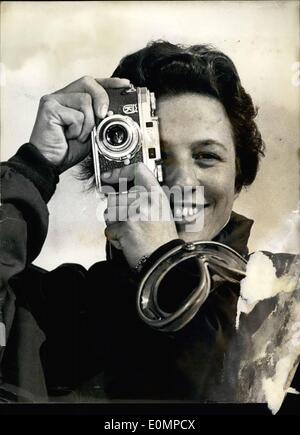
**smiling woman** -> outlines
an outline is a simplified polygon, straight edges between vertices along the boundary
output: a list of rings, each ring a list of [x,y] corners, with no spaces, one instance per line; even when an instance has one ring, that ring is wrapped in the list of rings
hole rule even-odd
[[[184,186],[191,186],[190,197],[185,197],[185,204],[175,206],[184,208],[191,204],[204,214],[204,226],[199,232],[185,232],[186,218],[183,213],[182,222],[177,222],[179,236],[185,241],[200,240],[212,240],[229,221],[234,201],[236,172],[235,163],[235,149],[229,120],[221,103],[215,98],[199,94],[185,93],[176,96],[162,97],[158,100],[158,116],[160,120],[160,137],[164,152],[168,157],[164,162],[166,184],[171,188],[176,185],[184,189]],[[204,186],[204,207],[194,201],[196,186]]]
[[[211,46],[205,45],[184,46],[162,41],[157,41],[138,51],[123,58],[112,76],[127,77],[135,86],[145,86],[156,94],[164,174],[164,184],[171,188],[176,185],[183,190],[184,186],[190,186],[190,197],[185,197],[185,203],[172,204],[178,233],[184,241],[214,239],[230,220],[234,200],[244,186],[250,185],[255,178],[260,157],[264,155],[264,145],[259,131],[254,121],[256,114],[251,98],[242,87],[236,68],[228,56]],[[94,173],[92,158],[88,157],[82,164],[82,179],[94,179]],[[186,231],[186,226],[195,212],[195,218],[199,212],[205,216],[198,221],[205,224],[197,231]],[[195,203],[196,186],[202,186],[204,190],[204,208]]]
[[[2,339],[2,395],[20,400],[51,400],[63,392],[67,401],[74,400],[73,392],[84,398],[86,394],[94,400],[194,400],[198,402],[265,402],[263,375],[273,377],[276,362],[281,367],[278,349],[282,342],[282,324],[274,320],[277,293],[292,294],[281,321],[285,322],[285,315],[295,325],[299,324],[297,257],[290,255],[265,253],[263,262],[273,279],[267,292],[272,298],[261,301],[256,311],[240,297],[240,283],[242,279],[243,296],[250,293],[243,283],[255,282],[255,268],[251,259],[251,277],[247,275],[248,239],[253,221],[233,212],[233,204],[242,189],[254,181],[264,149],[263,141],[255,122],[256,113],[251,98],[244,89],[234,65],[228,56],[213,47],[205,45],[186,46],[157,41],[122,59],[112,78],[100,79],[86,76],[49,95],[42,97],[30,140],[3,167],[3,224],[7,241],[2,244],[6,261],[2,263],[4,280],[1,324],[6,326],[7,333]],[[134,190],[147,200],[139,204],[140,216],[157,216],[156,210],[162,210],[166,220],[137,219],[128,212],[137,202],[127,191],[108,196],[106,218],[107,260],[95,264],[88,270],[77,264],[64,264],[50,273],[30,264],[41,250],[48,228],[47,202],[54,192],[61,173],[81,161],[82,178],[94,181],[97,166],[94,127],[115,119],[113,111],[123,107],[115,98],[120,95],[133,98],[140,87],[151,91],[147,108],[157,106],[156,112],[145,126],[152,128],[157,115],[159,122],[159,144],[162,154],[157,164],[162,165],[163,176],[159,183],[157,173],[129,154],[123,162],[106,160],[106,171],[101,173],[101,181],[111,186],[123,178],[134,183]],[[277,352],[266,357],[260,366],[261,389],[253,379],[253,363],[250,359],[246,368],[244,359],[250,343],[261,356],[269,342]],[[139,151],[150,151],[141,120],[145,114],[141,108],[148,94],[140,92],[137,102],[128,104],[125,114],[139,114]],[[292,379],[300,352],[297,340],[289,335],[294,348],[283,377],[285,393]],[[109,145],[120,147],[125,136],[110,129]],[[164,188],[188,191],[180,200],[167,198]],[[273,334],[275,339],[257,334],[261,330]],[[200,217],[201,225],[190,230],[190,225]],[[198,188],[203,188],[204,195],[201,201],[197,195]],[[250,314],[236,321],[236,312]],[[297,334],[298,330],[292,327],[287,330]],[[127,219],[117,218],[122,211]],[[236,330],[236,324],[242,325],[242,330]],[[6,335],[9,339],[4,350]]]

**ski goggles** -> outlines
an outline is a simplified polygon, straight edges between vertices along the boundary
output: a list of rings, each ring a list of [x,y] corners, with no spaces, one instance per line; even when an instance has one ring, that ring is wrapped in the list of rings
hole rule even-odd
[[[153,328],[161,331],[172,332],[179,330],[192,320],[211,292],[224,282],[239,283],[246,275],[246,270],[247,262],[240,254],[231,248],[218,242],[198,241],[191,243],[186,243],[171,250],[154,263],[146,273],[139,286],[137,300],[137,307],[139,315],[143,321]],[[165,276],[176,266],[191,258],[197,258],[199,266],[198,270],[199,280],[199,284],[190,293],[177,310],[171,313],[167,312],[160,307],[158,301],[159,286]]]

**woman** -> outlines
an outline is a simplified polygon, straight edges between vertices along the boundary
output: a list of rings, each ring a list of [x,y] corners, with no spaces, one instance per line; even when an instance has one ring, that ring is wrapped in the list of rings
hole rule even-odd
[[[251,98],[242,87],[237,71],[229,58],[213,48],[203,45],[184,47],[158,41],[123,59],[111,79],[83,78],[52,94],[42,98],[29,144],[24,145],[4,166],[3,185],[7,239],[5,254],[9,260],[2,264],[4,280],[3,293],[6,297],[3,310],[8,339],[7,345],[2,352],[3,394],[14,393],[17,401],[43,398],[72,390],[94,398],[210,401],[239,399],[231,392],[226,396],[229,384],[224,381],[224,361],[230,345],[236,334],[235,325],[240,279],[224,279],[224,275],[212,276],[216,288],[189,318],[178,327],[165,330],[151,327],[141,319],[136,308],[137,291],[141,282],[157,261],[177,247],[182,247],[185,242],[204,241],[220,242],[236,251],[242,265],[248,254],[247,239],[253,222],[232,212],[234,200],[242,189],[254,181],[264,146],[254,120],[256,113]],[[29,265],[38,254],[46,236],[48,220],[46,203],[54,193],[59,174],[83,160],[83,178],[94,177],[89,136],[96,120],[104,118],[109,112],[109,101],[105,88],[123,88],[131,85],[146,87],[156,95],[165,186],[192,187],[182,203],[170,203],[155,177],[143,164],[127,166],[102,175],[102,181],[115,184],[121,176],[130,179],[137,185],[157,190],[159,201],[148,202],[153,209],[161,207],[171,219],[156,222],[128,220],[120,222],[107,219],[108,261],[96,263],[87,271],[79,265],[63,265],[49,273]],[[158,296],[160,306],[165,313],[174,312],[200,283],[199,262],[191,257],[172,269],[160,283]],[[204,226],[190,233],[188,226],[199,215],[204,216]],[[108,197],[108,212],[114,207],[120,209],[126,194],[120,194],[116,204]],[[199,203],[194,194],[198,186],[204,186],[204,203]],[[12,301],[15,296],[17,301],[15,310]],[[21,363],[15,355],[22,355]],[[67,400],[74,400],[72,393]]]

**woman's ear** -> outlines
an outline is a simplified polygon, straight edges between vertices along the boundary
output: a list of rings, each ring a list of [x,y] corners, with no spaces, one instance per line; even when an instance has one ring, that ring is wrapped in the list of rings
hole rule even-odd
[[[238,197],[242,189],[242,187],[237,187],[236,185],[235,190],[234,199],[235,201]]]
[[[235,180],[235,185],[234,202],[237,199],[243,187],[243,185],[237,181],[237,177]]]

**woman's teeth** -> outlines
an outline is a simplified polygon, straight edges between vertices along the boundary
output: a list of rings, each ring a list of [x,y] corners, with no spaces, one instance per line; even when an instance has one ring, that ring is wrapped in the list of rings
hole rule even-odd
[[[186,207],[180,208],[182,207],[177,207],[175,210],[175,217],[181,217],[192,216],[198,213],[202,208],[196,207]]]

